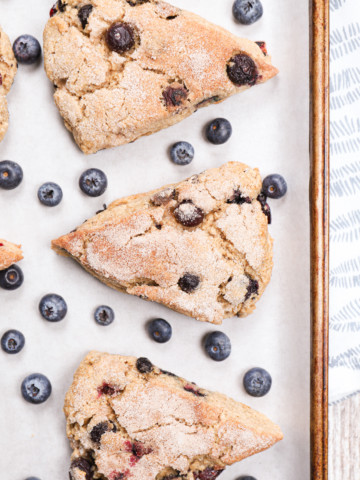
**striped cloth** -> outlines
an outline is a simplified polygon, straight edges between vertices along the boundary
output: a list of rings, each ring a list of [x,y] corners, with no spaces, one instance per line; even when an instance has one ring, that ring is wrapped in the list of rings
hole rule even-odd
[[[330,105],[331,109],[330,124],[330,155],[331,163],[330,186],[330,334],[330,402],[336,402],[360,390],[360,0],[330,0]]]

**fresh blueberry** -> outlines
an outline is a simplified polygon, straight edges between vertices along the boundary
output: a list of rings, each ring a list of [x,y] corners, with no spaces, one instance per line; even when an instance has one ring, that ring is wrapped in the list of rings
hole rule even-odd
[[[278,199],[284,196],[287,192],[287,184],[285,180],[281,175],[277,174],[273,174],[268,176],[263,180],[262,191],[268,198]]]
[[[16,188],[21,182],[23,178],[23,172],[21,167],[17,163],[7,160],[3,160],[5,161],[0,161],[0,187],[6,190],[10,190]]]
[[[95,320],[99,325],[106,326],[110,325],[114,320],[115,317],[113,309],[108,306],[103,305],[96,308],[94,315]]]
[[[67,313],[67,305],[64,299],[60,295],[54,294],[47,294],[40,300],[39,305],[39,310],[43,318],[51,322],[57,322],[63,320]]]
[[[29,402],[35,404],[39,404],[45,402],[49,398],[51,394],[52,388],[51,384],[47,377],[39,373],[35,373],[26,377],[23,381],[21,385],[21,392],[24,399]]]
[[[252,476],[245,475],[245,476],[238,477],[236,480],[256,480],[256,478]]]
[[[107,178],[104,172],[100,170],[95,168],[91,168],[82,173],[79,180],[79,185],[81,190],[86,194],[92,197],[97,197],[101,195],[105,192],[108,183]]]
[[[230,340],[228,336],[222,332],[218,331],[213,332],[208,334],[205,339],[205,349],[207,353],[213,360],[218,361],[222,361],[229,357],[231,350],[231,344]]]
[[[245,374],[243,381],[244,387],[247,393],[252,396],[257,397],[261,397],[267,394],[271,387],[272,383],[272,379],[269,373],[265,370],[261,368],[253,368]]]
[[[164,319],[159,318],[151,321],[148,325],[148,331],[153,340],[154,340],[158,343],[164,343],[168,342],[171,338],[172,334],[172,328],[170,324]]]
[[[9,330],[4,333],[1,339],[1,347],[4,352],[11,354],[16,354],[20,352],[23,348],[25,344],[25,337],[20,331],[12,329],[14,330]]]
[[[194,148],[190,143],[183,141],[174,144],[171,148],[170,153],[171,159],[175,164],[180,165],[187,165],[193,161],[194,155]]]
[[[206,127],[206,136],[209,141],[214,144],[217,145],[223,144],[228,141],[232,133],[232,127],[229,121],[223,118],[217,118],[210,122]]]
[[[263,13],[263,7],[260,0],[236,0],[233,5],[233,14],[237,21],[245,25],[249,25],[254,23],[262,17]]]
[[[40,44],[37,39],[30,35],[22,35],[16,39],[13,45],[13,50],[17,61],[22,64],[32,64],[36,62],[40,58],[41,54],[41,48]]]
[[[38,190],[38,197],[41,203],[46,206],[53,207],[58,205],[61,201],[63,197],[63,193],[61,188],[58,184],[49,182],[42,184]]]
[[[23,272],[20,267],[16,265],[13,265],[8,268],[4,270],[0,271],[0,287],[7,290],[14,290],[18,288],[22,285],[24,278]]]

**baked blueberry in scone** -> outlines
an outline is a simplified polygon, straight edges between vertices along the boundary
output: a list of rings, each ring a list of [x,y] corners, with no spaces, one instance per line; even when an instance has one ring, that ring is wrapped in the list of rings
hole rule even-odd
[[[148,359],[122,356],[96,352],[90,352],[81,363],[76,373],[72,384],[66,396],[64,409],[67,422],[67,434],[73,450],[70,467],[70,480],[90,480],[94,479],[113,480],[181,480],[212,480],[218,477],[227,466],[269,448],[283,438],[280,428],[262,414],[224,395],[203,389],[192,383],[154,366]]]
[[[9,38],[0,27],[0,141],[3,139],[8,128],[9,115],[8,112],[6,96],[9,92],[17,70],[17,65]]]
[[[0,270],[5,270],[13,264],[21,260],[23,257],[20,245],[16,245],[0,238]]]
[[[268,232],[269,210],[265,196],[261,196],[262,183],[259,171],[238,162],[229,162],[218,168],[207,170],[180,183],[166,186],[150,192],[119,199],[80,226],[76,230],[53,241],[52,246],[57,253],[71,257],[80,263],[85,269],[110,287],[152,301],[158,302],[179,312],[203,321],[220,324],[224,318],[235,316],[245,316],[251,313],[270,279],[272,268],[272,240]]]
[[[44,56],[46,73],[55,87],[54,99],[67,128],[73,133],[76,142],[85,153],[93,153],[99,150],[125,144],[179,122],[201,107],[222,101],[229,96],[272,78],[278,71],[272,64],[262,41],[263,48],[253,41],[240,38],[198,16],[158,0],[68,0],[58,2],[52,10],[44,32]]]

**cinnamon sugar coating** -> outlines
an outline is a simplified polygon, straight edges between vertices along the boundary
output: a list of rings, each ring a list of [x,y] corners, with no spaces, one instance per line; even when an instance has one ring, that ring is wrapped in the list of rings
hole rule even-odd
[[[106,480],[130,479],[135,480],[158,480],[173,479],[194,480],[215,479],[227,466],[266,449],[282,439],[281,429],[262,414],[219,393],[210,392],[173,374],[169,374],[154,366],[149,373],[140,373],[136,366],[138,361],[135,357],[127,357],[91,351],[82,362],[74,376],[74,380],[66,396],[64,409],[67,422],[67,433],[73,450],[70,474],[73,480],[101,479]]]
[[[8,123],[9,117],[6,96],[9,92],[17,70],[17,65],[10,41],[8,37],[0,26],[0,141],[3,139],[8,128]]]
[[[268,218],[263,212],[258,198],[262,185],[259,171],[238,162],[229,162],[218,168],[211,169],[177,184],[166,186],[154,191],[121,199],[114,202],[104,211],[84,223],[74,231],[53,241],[52,246],[57,253],[71,257],[77,261],[88,271],[107,285],[124,292],[149,300],[158,302],[179,312],[203,321],[220,324],[224,318],[235,316],[245,316],[252,312],[270,279],[272,268],[272,240],[268,231]],[[195,290],[188,292],[180,289],[179,280],[187,274],[199,277],[199,284]],[[239,199],[246,198],[247,202],[234,203],[234,196]],[[186,207],[181,216],[177,213],[180,205]]]
[[[179,9],[159,0],[151,0],[144,2],[132,2],[128,0],[90,0],[85,3],[78,0],[67,0],[63,7],[48,21],[44,33],[44,56],[46,73],[56,88],[54,99],[67,128],[73,133],[76,142],[85,153],[93,153],[99,150],[129,143],[144,135],[148,135],[179,122],[201,107],[218,102],[253,85],[255,81],[241,85],[231,82],[227,72],[228,65],[237,54],[250,57],[256,68],[256,83],[263,83],[279,72],[256,43],[246,39],[240,39],[229,32],[191,13]],[[115,23],[130,26],[134,32],[135,44],[130,50],[119,53],[111,50],[106,43],[107,32]],[[86,5],[93,6],[85,20],[78,12]]]

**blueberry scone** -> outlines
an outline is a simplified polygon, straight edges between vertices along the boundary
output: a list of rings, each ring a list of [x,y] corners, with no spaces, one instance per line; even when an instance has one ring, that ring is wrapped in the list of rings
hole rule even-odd
[[[180,121],[201,107],[220,102],[231,95],[269,79],[279,72],[272,64],[263,42],[256,43],[246,39],[238,38],[229,32],[193,14],[157,0],[59,0],[52,10],[44,32],[44,53],[46,74],[55,86],[55,101],[66,126],[72,133],[80,148],[86,153],[90,153],[131,142],[142,136],[151,134]]]
[[[17,65],[9,38],[0,27],[0,142],[4,137],[8,127],[8,122],[9,116],[8,112],[6,96],[9,92],[17,70]]]
[[[262,414],[221,394],[208,391],[169,372],[157,368],[147,359],[92,352],[85,357],[75,374],[73,382],[66,396],[64,409],[67,422],[67,434],[73,451],[70,472],[70,480],[90,480],[94,479],[111,480],[212,480],[218,477],[227,466],[267,449],[283,438],[279,427]]]
[[[6,269],[16,262],[20,261],[23,257],[20,245],[17,245],[2,239],[0,239],[0,270]]]
[[[53,241],[52,246],[60,254],[71,257],[77,261],[89,272],[109,286],[121,291],[149,300],[158,302],[179,312],[203,321],[220,324],[224,318],[236,315],[245,316],[251,313],[270,279],[272,268],[272,240],[268,231],[270,210],[261,192],[262,184],[259,171],[238,162],[229,162],[221,167],[208,170],[177,184],[170,185],[148,193],[135,195],[115,201],[109,207],[81,225],[76,230]]]

